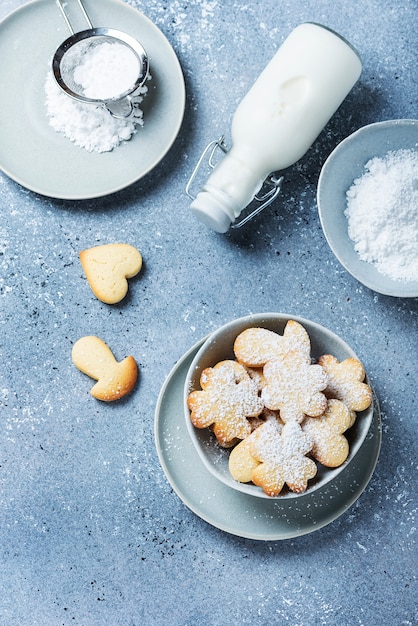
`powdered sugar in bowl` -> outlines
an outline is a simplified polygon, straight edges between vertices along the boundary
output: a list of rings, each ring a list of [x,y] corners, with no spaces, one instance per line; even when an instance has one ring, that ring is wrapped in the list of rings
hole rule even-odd
[[[191,393],[201,390],[202,372],[226,360],[231,361],[236,360],[234,345],[237,337],[248,329],[264,329],[283,337],[290,321],[292,325],[297,327],[308,336],[308,348],[310,352],[309,363],[314,363],[322,355],[332,355],[340,362],[349,359],[358,359],[352,349],[341,339],[331,331],[316,323],[299,317],[276,313],[260,313],[236,319],[221,327],[208,337],[197,353],[191,364],[186,377],[184,388],[184,410],[186,423],[189,435],[204,465],[216,478],[233,489],[259,498],[296,499],[320,490],[342,475],[355,460],[357,454],[366,440],[373,418],[373,398],[366,410],[359,411],[354,422],[345,432],[349,448],[347,458],[337,467],[327,467],[316,461],[309,450],[304,457],[303,463],[311,467],[316,464],[316,474],[307,480],[306,490],[294,491],[287,488],[287,482],[277,496],[268,495],[262,488],[250,481],[241,482],[233,478],[230,469],[230,458],[236,447],[219,445],[211,426],[207,427],[195,427],[192,422],[189,398]],[[295,430],[302,431],[298,424]],[[219,412],[223,411],[221,402]]]
[[[327,242],[341,264],[361,283],[379,293],[400,297],[418,297],[418,120],[406,119],[380,122],[363,127],[342,141],[330,155],[324,165],[319,178],[317,198],[320,219]]]

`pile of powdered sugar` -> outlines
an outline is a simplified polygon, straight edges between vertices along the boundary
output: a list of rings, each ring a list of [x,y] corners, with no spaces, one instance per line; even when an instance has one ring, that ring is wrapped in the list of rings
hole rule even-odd
[[[45,86],[47,117],[50,125],[55,130],[62,133],[72,142],[88,151],[101,153],[110,151],[121,143],[129,140],[136,131],[138,125],[143,126],[143,112],[139,106],[149,88],[144,85],[136,90],[132,97],[134,115],[128,118],[115,118],[102,104],[86,103],[78,101],[64,93],[57,84],[50,70],[46,78]],[[126,46],[111,44],[102,44],[89,54],[81,53],[74,60],[74,78],[80,81],[81,93],[89,97],[98,98],[112,97],[116,90],[119,94],[128,85],[134,84],[139,65],[132,52],[128,52],[128,58],[126,58]],[[122,66],[124,70],[123,75],[115,79]]]
[[[403,149],[389,152],[383,157],[374,157],[366,163],[364,174],[353,182],[346,194],[347,203],[345,213],[348,220],[348,233],[355,245],[355,249],[362,260],[372,263],[379,272],[397,281],[418,281],[418,151],[411,149]]]
[[[75,56],[75,65],[72,72],[72,80],[82,88],[82,94],[89,98],[105,100],[116,97],[130,89],[137,81],[140,71],[139,60],[133,51],[124,44],[103,42],[93,47],[87,52]]]
[[[50,72],[47,77],[45,86],[47,114],[49,123],[55,131],[62,133],[72,142],[90,152],[96,151],[100,153],[110,151],[124,141],[128,141],[136,131],[136,124],[143,124],[142,116],[134,120],[128,119],[116,119],[103,107],[99,105],[81,103],[70,97],[60,90]]]

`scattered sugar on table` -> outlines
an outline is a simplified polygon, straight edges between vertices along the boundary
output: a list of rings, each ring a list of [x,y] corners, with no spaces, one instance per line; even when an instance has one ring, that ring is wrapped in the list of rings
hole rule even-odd
[[[418,281],[418,151],[411,149],[401,149],[388,152],[385,156],[372,158],[366,163],[364,174],[355,180],[346,193],[347,203],[345,213],[348,220],[348,233],[355,245],[355,249],[361,259],[374,265],[378,271],[394,280],[403,282]]]

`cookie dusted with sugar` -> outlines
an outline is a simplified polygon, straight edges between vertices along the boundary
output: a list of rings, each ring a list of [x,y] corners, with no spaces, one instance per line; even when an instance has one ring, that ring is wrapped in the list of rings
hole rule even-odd
[[[306,415],[314,417],[321,415],[325,411],[327,404],[327,399],[323,392],[327,386],[328,377],[321,365],[311,363],[310,358],[299,352],[289,352],[284,355],[268,361],[264,367],[265,384],[261,393],[261,397],[266,407],[273,410],[279,410],[282,421],[286,423],[292,421],[301,423]]]
[[[252,481],[252,476],[254,469],[258,466],[260,462],[254,458],[251,453],[252,439],[257,431],[253,431],[250,435],[241,441],[233,448],[229,457],[228,464],[229,471],[233,479],[238,482],[245,483]],[[262,428],[263,426],[258,427]]]
[[[306,456],[312,448],[312,440],[307,434],[303,432],[301,426],[295,422],[289,422],[282,427],[274,420],[270,420],[253,432],[251,444],[251,455],[258,464],[252,471],[252,482],[263,489],[266,494],[273,497],[279,495],[285,484],[294,492],[303,493],[307,488],[308,481],[316,475],[317,467],[314,461]]]
[[[350,428],[352,420],[351,413],[345,403],[335,399],[330,399],[326,410],[323,415],[314,418],[309,417],[304,420],[302,427],[303,431],[309,435],[313,442],[311,453],[313,457],[323,465],[330,468],[334,468],[340,466],[346,459],[349,453],[349,445],[347,439],[343,434]]]
[[[248,418],[257,416],[263,411],[263,403],[259,397],[256,383],[251,379],[244,366],[232,360],[226,360],[218,363],[213,367],[204,369],[201,374],[200,379],[201,390],[194,390],[188,396],[187,401],[188,407],[191,412],[190,417],[191,421],[195,427],[202,428],[211,427],[220,445],[224,447],[235,439],[243,439],[251,433],[251,426]]]
[[[355,358],[348,358],[340,362],[332,355],[327,354],[322,356],[318,359],[318,363],[323,367],[328,376],[328,381],[327,386],[324,392],[328,398],[335,398],[344,402],[351,411],[362,411],[368,408],[372,402],[372,391],[368,384],[364,383],[365,375],[365,371],[361,362]]]
[[[263,371],[263,368],[261,367],[256,368],[252,367],[248,367],[246,366],[247,371],[252,380],[256,383],[259,391],[261,391],[265,383]]]
[[[121,301],[126,295],[128,291],[128,279],[133,277],[139,273],[142,267],[142,256],[138,250],[132,245],[124,243],[112,243],[94,247],[81,251],[79,255],[81,264],[89,284],[93,292],[98,299],[107,304],[115,304]]]
[[[309,357],[311,348],[309,335],[305,329],[300,323],[293,320],[289,320],[285,327],[283,335],[267,329],[258,327],[246,329],[239,334],[234,343],[234,352],[238,361],[248,367],[256,368],[264,366],[267,361],[287,353],[297,351]]]
[[[82,372],[97,381],[90,391],[91,395],[97,399],[108,402],[120,399],[132,391],[136,383],[138,375],[138,369],[136,361],[132,356],[128,356],[120,362],[117,361],[107,344],[102,340],[95,336],[86,336],[79,339],[74,345],[72,351],[72,359],[75,366]]]
[[[267,425],[270,420],[275,420],[279,426],[280,432],[283,425],[280,419],[279,414],[265,409],[259,418],[254,418],[255,424],[251,424],[253,430],[251,434],[235,446],[231,452],[228,463],[229,470],[233,479],[238,482],[247,483],[252,481],[252,476],[254,469],[261,463],[251,454],[252,442],[255,437],[258,430],[265,428],[270,428]]]

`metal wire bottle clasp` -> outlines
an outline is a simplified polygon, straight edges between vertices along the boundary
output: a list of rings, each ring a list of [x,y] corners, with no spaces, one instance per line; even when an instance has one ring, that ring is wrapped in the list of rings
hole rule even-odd
[[[280,193],[283,180],[283,176],[276,177],[274,173],[266,178],[260,191],[254,198],[255,207],[246,215],[240,220],[232,224],[231,228],[237,229],[242,227],[272,203]],[[193,200],[197,197],[192,193],[191,188],[194,183],[201,168],[207,160],[210,169],[214,169],[217,163],[216,159],[217,151],[224,154],[228,153],[229,149],[225,142],[223,134],[219,139],[211,142],[206,146],[191,175],[185,189],[188,196]]]

